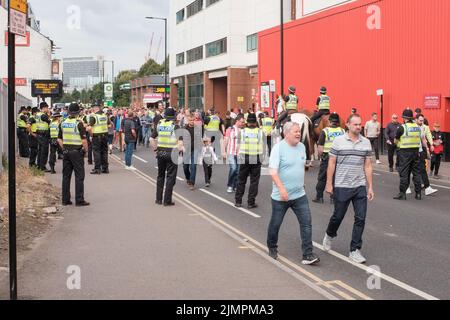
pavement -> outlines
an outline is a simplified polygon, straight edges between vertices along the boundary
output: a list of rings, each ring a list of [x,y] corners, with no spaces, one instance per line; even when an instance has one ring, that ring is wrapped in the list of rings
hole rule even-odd
[[[34,250],[20,261],[18,273],[18,285],[19,299],[96,299],[113,299],[228,300],[312,300],[335,299],[336,297],[311,280],[305,278],[302,273],[268,257],[265,249],[251,244],[232,228],[209,216],[199,208],[177,197],[175,207],[168,208],[154,205],[155,186],[152,180],[138,173],[126,171],[122,163],[115,159],[111,159],[111,174],[99,176],[86,175],[86,200],[92,203],[87,208],[66,207],[63,218],[48,235],[39,240]],[[8,283],[4,272],[0,287],[0,299],[8,299]],[[48,175],[51,182],[59,186],[61,182],[61,174]],[[86,166],[86,172],[92,167]],[[58,164],[57,171],[62,171]]]

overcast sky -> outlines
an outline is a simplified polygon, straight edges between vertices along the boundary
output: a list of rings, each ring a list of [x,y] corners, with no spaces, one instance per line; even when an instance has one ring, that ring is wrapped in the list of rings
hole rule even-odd
[[[41,33],[49,37],[54,41],[56,46],[63,48],[56,51],[55,58],[74,57],[85,57],[103,55],[108,60],[114,60],[116,75],[119,70],[132,69],[138,69],[144,62],[149,50],[152,33],[154,33],[153,47],[151,52],[152,58],[155,58],[159,42],[162,36],[161,47],[158,60],[163,62],[164,54],[164,21],[148,20],[144,16],[168,17],[169,11],[169,0],[60,0],[56,1],[42,0],[29,0],[35,14],[41,25]],[[104,69],[110,68],[108,63]]]

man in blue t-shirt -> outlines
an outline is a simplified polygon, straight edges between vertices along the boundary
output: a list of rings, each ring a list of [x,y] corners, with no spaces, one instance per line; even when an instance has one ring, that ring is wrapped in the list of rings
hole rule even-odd
[[[272,203],[272,217],[269,226],[267,243],[269,250],[269,255],[276,260],[278,256],[278,234],[285,215],[288,209],[292,209],[297,217],[300,225],[302,243],[303,257],[302,264],[307,265],[317,264],[320,260],[313,252],[311,214],[304,186],[304,182],[306,161],[306,147],[300,142],[301,138],[301,130],[299,125],[295,123],[289,122],[284,125],[284,129],[285,139],[274,147],[271,154],[269,166],[273,182]]]

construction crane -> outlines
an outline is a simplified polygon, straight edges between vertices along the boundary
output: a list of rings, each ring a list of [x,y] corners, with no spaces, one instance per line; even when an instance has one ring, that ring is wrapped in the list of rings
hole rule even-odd
[[[149,59],[150,61],[151,56],[152,46],[153,46],[154,32],[153,32],[150,40],[150,44],[148,53],[145,59],[146,63]]]

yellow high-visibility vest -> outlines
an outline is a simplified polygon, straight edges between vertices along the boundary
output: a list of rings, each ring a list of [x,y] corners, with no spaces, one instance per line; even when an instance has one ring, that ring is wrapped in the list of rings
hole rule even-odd
[[[321,95],[320,97],[320,101],[318,107],[319,110],[330,110],[330,97],[326,95]]]
[[[421,130],[419,126],[415,123],[407,123],[403,125],[404,131],[403,135],[402,135],[398,144],[398,148],[401,149],[415,148],[419,149],[421,145]]]
[[[329,127],[322,130],[325,132],[325,136],[324,153],[329,153],[331,150],[333,143],[336,138],[345,134],[345,131],[341,128],[340,127],[336,128]]]
[[[19,118],[22,116],[24,116],[24,113],[20,113],[18,118],[17,123],[18,128],[26,129],[27,127],[27,122]]]
[[[289,100],[286,104],[286,110],[298,110],[298,99],[296,95],[290,94],[289,96]]]
[[[164,148],[173,149],[177,147],[177,139],[175,133],[175,126],[173,122],[174,121],[161,120],[159,123],[157,128],[158,132],[158,148]]]
[[[262,126],[263,132],[264,132],[266,136],[270,136],[272,133],[273,129],[274,119],[273,119],[269,117],[266,117],[262,119]]]
[[[35,120],[35,122],[31,124],[31,131],[32,133],[36,133],[37,131],[37,125],[35,116],[31,115],[33,116],[30,116],[29,120],[31,123],[31,120]]]
[[[96,119],[96,122],[94,126],[93,127],[93,134],[104,134],[108,133],[108,123],[107,125],[108,120],[107,115],[103,114],[96,114],[91,116]]]
[[[244,155],[255,156],[263,154],[263,144],[262,133],[259,128],[246,128],[241,131],[241,137],[239,154]]]
[[[63,144],[66,145],[80,146],[82,145],[82,141],[79,130],[78,131],[78,126],[80,122],[78,119],[69,118],[62,122],[61,127],[63,140]]]
[[[208,125],[205,125],[205,130],[210,131],[216,131],[214,132],[220,131],[220,122],[221,122],[219,117],[215,115],[209,117],[210,121],[209,121]]]
[[[38,112],[36,115],[36,121],[37,131],[48,131],[49,129],[49,124],[41,119],[41,117],[45,114],[41,112]]]
[[[51,139],[57,139],[59,134],[59,122],[57,121],[52,121],[50,125],[50,135]]]

